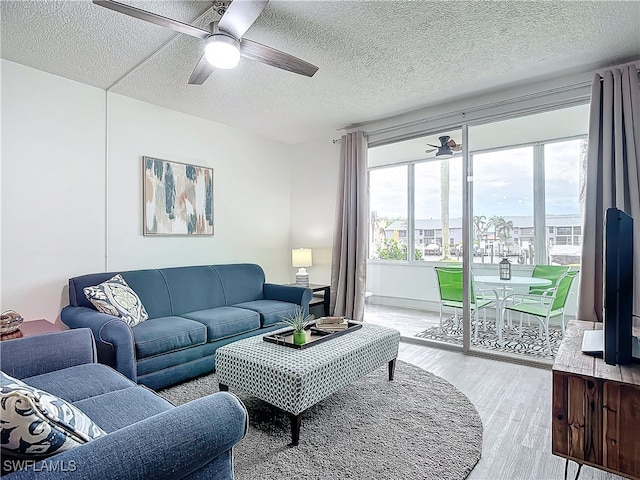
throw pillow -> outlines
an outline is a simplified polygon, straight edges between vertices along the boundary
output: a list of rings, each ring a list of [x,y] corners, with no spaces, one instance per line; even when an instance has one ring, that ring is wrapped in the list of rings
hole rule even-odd
[[[36,460],[48,457],[105,435],[107,434],[85,414],[71,404],[53,395],[30,386],[0,371],[0,409],[1,425],[0,444],[3,455],[19,458],[27,458]]]
[[[148,314],[138,296],[119,273],[112,278],[96,286],[87,287],[83,289],[85,295],[90,302],[95,306],[98,311],[121,318],[126,323],[132,327],[148,319]]]

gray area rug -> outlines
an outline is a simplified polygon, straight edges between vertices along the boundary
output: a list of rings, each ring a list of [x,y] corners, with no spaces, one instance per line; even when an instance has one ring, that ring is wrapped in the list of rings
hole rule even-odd
[[[512,329],[504,328],[502,339],[499,343],[496,331],[495,322],[488,319],[486,333],[481,322],[477,340],[471,334],[471,344],[476,347],[491,350],[512,353],[542,359],[554,360],[563,337],[560,327],[550,326],[549,333],[551,353],[547,351],[544,333],[540,334],[538,320],[531,320],[531,326],[524,321],[521,335],[519,329],[519,321],[514,321]],[[460,321],[456,327],[453,315],[443,321],[442,333],[437,325],[415,335],[417,337],[424,338],[462,345],[463,339],[462,322]]]
[[[253,397],[232,389],[247,406],[250,422],[248,434],[234,450],[236,480],[279,479],[361,479],[372,480],[395,479],[453,480],[466,478],[481,457],[483,427],[478,412],[465,395],[445,380],[415,366],[398,361],[394,381],[389,382],[386,365],[307,410],[303,416],[299,447],[290,446],[290,420],[288,414]],[[159,394],[176,405],[218,391],[216,375],[212,374],[160,391]]]

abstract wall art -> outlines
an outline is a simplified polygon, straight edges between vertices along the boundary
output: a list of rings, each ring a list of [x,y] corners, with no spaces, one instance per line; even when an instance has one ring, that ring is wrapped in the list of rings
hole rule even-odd
[[[143,160],[143,235],[213,235],[214,231],[213,206],[213,169],[205,167],[159,159],[145,156]]]

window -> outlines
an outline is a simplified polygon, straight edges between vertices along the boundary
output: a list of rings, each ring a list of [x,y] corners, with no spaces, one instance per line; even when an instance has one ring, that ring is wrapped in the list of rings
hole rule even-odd
[[[534,224],[533,219],[534,210],[533,203],[533,147],[500,150],[477,154],[472,157],[474,173],[473,200],[474,244],[489,255],[484,261],[495,263],[505,257],[520,257],[522,248],[528,249],[533,243]],[[519,235],[515,234],[517,228]]]
[[[422,230],[428,232],[425,236],[426,243],[418,254],[424,260],[435,261],[452,256],[452,246],[462,243],[462,159],[460,154],[445,160],[433,160],[416,163],[414,167],[415,189],[415,232]],[[415,244],[418,248],[420,236],[416,233]],[[448,249],[442,248],[447,244]]]
[[[581,228],[579,187],[581,180],[581,166],[586,154],[586,140],[581,137],[586,129],[588,105],[547,112],[469,127],[468,136],[470,158],[472,205],[469,223],[475,262],[496,263],[506,256],[519,263],[566,263],[575,249],[553,249],[557,246],[580,247]],[[443,142],[438,137],[447,137],[461,144],[462,131],[456,130],[369,148],[371,215],[372,222],[370,257],[376,259],[416,261],[425,260],[459,259],[463,248],[462,155],[455,150],[450,157],[435,155],[443,150],[432,146]]]
[[[407,200],[408,196],[407,187],[407,165],[401,165],[369,170],[370,210],[370,242],[369,255],[372,259],[395,260],[406,260],[407,242],[406,243],[407,231],[408,205]]]
[[[555,264],[576,264],[580,262],[581,248],[581,224],[579,187],[581,176],[581,164],[586,156],[587,144],[585,138],[544,144],[544,153],[545,197],[546,221],[563,221],[556,228],[554,242],[548,241],[548,263]]]
[[[441,144],[437,135],[369,149],[369,182],[371,222],[370,241],[370,258],[384,260],[437,261],[443,259],[450,260],[453,248],[462,242],[462,155],[456,150],[449,158],[436,156],[437,148],[432,148],[427,144]],[[410,158],[402,158],[409,144],[413,147]],[[447,133],[450,138],[461,139],[461,131]],[[410,250],[414,255],[407,255]]]

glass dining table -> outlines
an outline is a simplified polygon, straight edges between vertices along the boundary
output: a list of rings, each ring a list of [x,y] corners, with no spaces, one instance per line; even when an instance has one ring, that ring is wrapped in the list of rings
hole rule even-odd
[[[496,329],[498,333],[498,341],[502,341],[502,335],[503,321],[502,314],[503,304],[505,297],[515,291],[526,289],[533,287],[543,287],[552,285],[552,281],[548,279],[526,276],[512,276],[510,280],[503,280],[497,275],[479,275],[473,277],[473,281],[481,286],[486,286],[493,287],[496,294]]]

